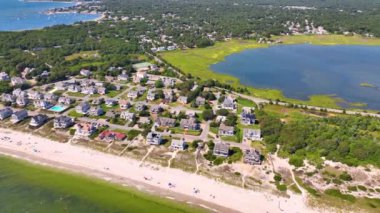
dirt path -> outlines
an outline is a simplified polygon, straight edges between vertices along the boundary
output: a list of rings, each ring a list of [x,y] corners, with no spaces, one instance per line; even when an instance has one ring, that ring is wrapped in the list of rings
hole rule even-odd
[[[130,146],[132,143],[133,145],[133,141],[130,141],[126,147],[119,153],[119,156],[122,156],[127,150]]]
[[[74,140],[76,139],[75,134],[74,136],[70,138],[67,142],[69,144],[75,144]]]
[[[292,178],[293,181],[301,192],[303,201],[306,203],[308,198],[308,192],[297,182],[292,168],[289,168]]]
[[[109,152],[109,150],[114,143],[115,142],[112,142],[103,150]]]
[[[172,167],[171,166],[171,162],[174,158],[175,159],[176,156],[179,151],[178,150],[174,150],[176,151],[172,152],[171,158],[168,160],[168,168]]]
[[[201,150],[199,149],[197,149],[195,156],[196,169],[197,170],[193,173],[196,174],[199,172],[200,166],[203,164],[199,162],[198,161],[198,160],[200,153]]]
[[[280,149],[281,148],[280,145],[277,145],[277,150],[274,155],[270,156],[271,161],[274,173],[275,171],[275,167],[274,162],[282,167],[286,168],[290,172],[292,179],[292,180],[297,187],[298,187],[301,192],[304,203],[307,203],[308,196],[308,192],[297,182],[293,169],[293,168],[294,167],[289,164],[287,159],[282,159],[278,157],[278,152]]]
[[[243,174],[242,177],[242,188],[245,188],[245,180],[246,174]]]
[[[152,146],[148,149],[148,151],[145,156],[141,159],[140,163],[140,167],[141,167],[145,160],[154,149],[156,147]]]

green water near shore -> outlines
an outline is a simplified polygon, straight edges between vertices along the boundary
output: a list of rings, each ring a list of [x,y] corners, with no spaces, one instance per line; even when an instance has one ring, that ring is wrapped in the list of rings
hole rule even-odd
[[[49,212],[109,212],[163,212],[167,213],[172,212],[202,212],[204,210],[169,200],[146,194],[102,181],[68,173],[35,165],[22,161],[0,156],[0,212],[4,213],[9,212],[34,212],[38,213]]]

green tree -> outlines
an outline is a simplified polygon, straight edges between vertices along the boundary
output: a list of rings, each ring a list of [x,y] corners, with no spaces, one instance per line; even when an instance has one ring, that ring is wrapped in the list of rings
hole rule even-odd
[[[211,109],[207,109],[203,111],[202,114],[203,119],[207,121],[210,120],[212,120],[214,117],[215,116],[213,110]]]

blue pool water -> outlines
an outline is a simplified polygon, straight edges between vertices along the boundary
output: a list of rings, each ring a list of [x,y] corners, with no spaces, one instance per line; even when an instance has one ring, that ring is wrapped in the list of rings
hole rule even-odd
[[[336,45],[338,46],[324,46],[301,44],[303,45],[278,45],[267,48],[255,49],[251,49],[225,57],[225,61],[215,64],[210,67],[213,71],[234,76],[240,79],[243,84],[259,88],[270,88],[282,90],[285,96],[298,99],[307,100],[309,96],[318,94],[335,95],[350,103],[366,103],[368,109],[380,109],[380,46]],[[373,85],[370,87],[362,86],[364,82]],[[345,102],[342,106],[348,106]]]
[[[50,111],[57,112],[61,112],[65,110],[66,109],[68,108],[65,106],[56,105],[52,107],[48,110]]]
[[[47,15],[42,12],[53,8],[58,8],[67,7],[75,5],[75,3],[49,2],[26,2],[19,0],[0,0],[0,31],[15,31],[35,29],[39,29],[44,27],[51,26],[59,24],[72,24],[79,21],[85,21],[94,20],[100,16],[96,14],[79,14],[73,13],[61,14]]]

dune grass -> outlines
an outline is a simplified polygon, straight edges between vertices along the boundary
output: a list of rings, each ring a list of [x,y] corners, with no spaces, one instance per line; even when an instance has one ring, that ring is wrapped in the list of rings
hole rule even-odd
[[[0,208],[1,212],[166,212],[205,212],[205,210],[185,204],[177,203],[173,201],[140,192],[129,188],[123,187],[103,181],[77,175],[66,173],[56,170],[30,164],[26,162],[5,157],[0,157],[0,169],[2,176],[0,183]]]
[[[299,104],[305,104],[324,107],[339,108],[338,103],[343,100],[332,96],[324,95],[316,95],[310,96],[308,101],[297,100],[288,98],[279,90],[271,89],[260,89],[242,85],[239,81],[239,79],[225,74],[220,74],[212,71],[209,67],[213,64],[223,61],[226,56],[240,52],[246,49],[259,48],[265,48],[270,46],[267,44],[259,44],[255,41],[251,40],[231,40],[224,42],[218,42],[213,46],[205,48],[197,48],[193,49],[172,51],[161,53],[160,56],[169,63],[187,74],[190,74],[201,79],[212,79],[217,80],[222,83],[226,83],[236,88],[240,87],[245,88],[254,96],[273,100],[278,99]],[[380,39],[365,38],[358,36],[328,35],[319,36],[315,35],[303,35],[301,36],[297,36],[275,37],[272,39],[281,41],[284,44],[296,44],[309,43],[317,45],[335,45],[339,44],[352,45],[380,45]]]

